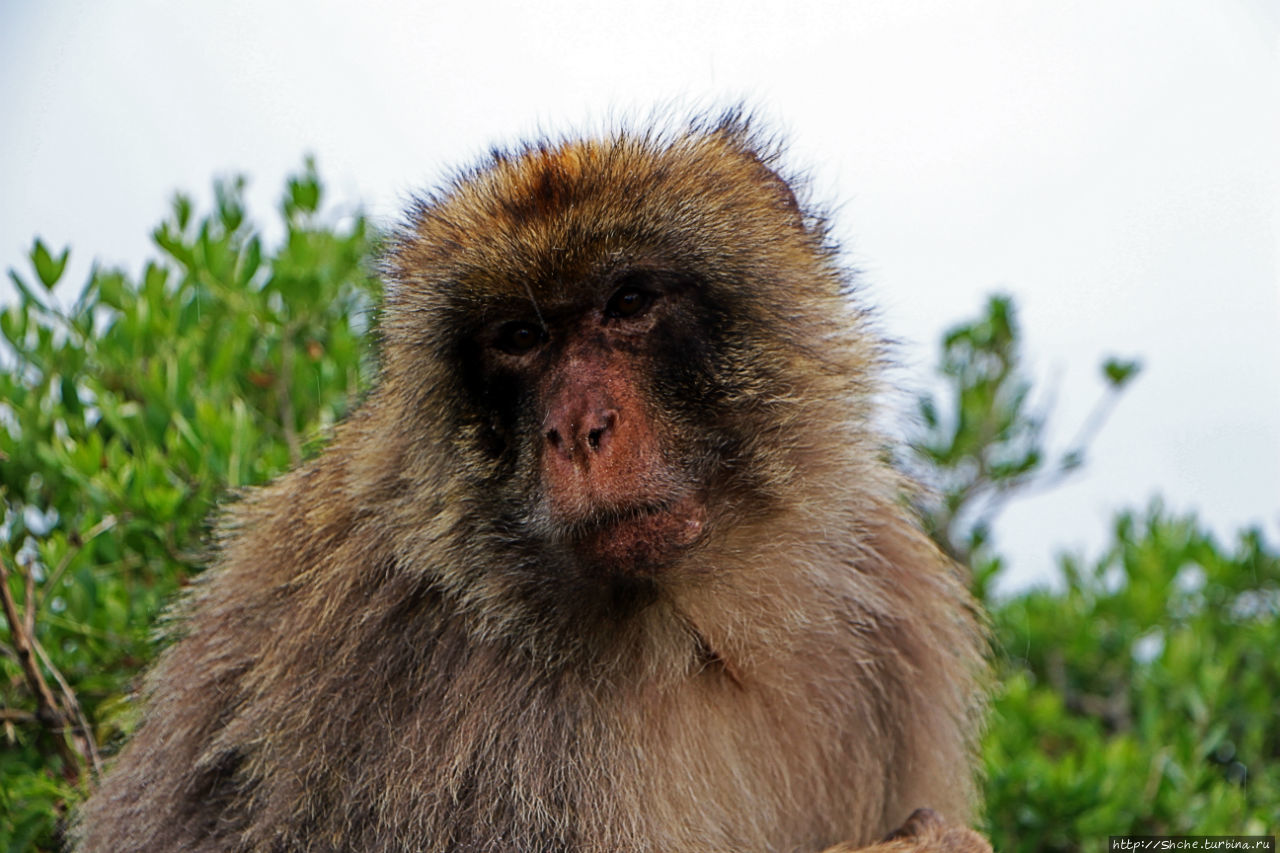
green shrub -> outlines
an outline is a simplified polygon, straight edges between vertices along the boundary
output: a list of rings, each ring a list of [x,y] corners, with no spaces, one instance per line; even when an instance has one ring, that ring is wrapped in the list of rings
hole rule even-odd
[[[1054,453],[1044,443],[1050,411],[1032,402],[1032,384],[1021,367],[1021,336],[1011,300],[995,296],[980,316],[945,333],[939,372],[945,387],[920,399],[920,426],[903,464],[935,488],[916,500],[927,527],[945,550],[973,567],[975,588],[991,610],[998,687],[984,751],[987,828],[996,851],[1103,850],[1109,835],[1236,834],[1274,832],[1280,812],[1280,724],[1275,699],[1280,690],[1280,555],[1255,531],[1244,533],[1234,549],[1224,549],[1192,518],[1175,518],[1156,504],[1141,518],[1126,512],[1116,518],[1113,543],[1095,563],[1061,557],[1059,586],[996,599],[989,587],[1004,565],[991,540],[992,521],[1006,502],[1026,492],[1053,486],[1084,464],[1089,441],[1138,369],[1137,362],[1110,359],[1102,366],[1105,394],[1067,450]]]
[[[1102,558],[1086,566],[1071,558],[1060,561],[1065,591],[1033,590],[994,605],[992,612],[1000,664],[999,688],[984,749],[988,826],[996,850],[1105,850],[1107,835],[1274,834],[1280,814],[1280,591],[1280,555],[1254,531],[1243,534],[1233,548],[1223,548],[1192,518],[1173,517],[1157,505],[1140,518],[1126,512],[1117,519],[1113,544]]]
[[[368,269],[372,233],[360,216],[336,224],[320,213],[321,185],[311,164],[288,184],[282,204],[283,240],[269,249],[243,210],[243,180],[218,183],[214,211],[197,219],[189,199],[176,198],[171,216],[152,235],[159,255],[135,278],[119,271],[95,269],[68,309],[60,307],[66,252],[55,256],[38,240],[31,255],[34,277],[9,272],[20,297],[0,314],[0,332],[8,349],[0,358],[0,557],[15,618],[31,626],[29,645],[39,679],[22,662],[23,635],[5,620],[0,642],[0,686],[4,731],[0,749],[0,849],[25,850],[52,845],[57,818],[83,791],[99,744],[112,748],[131,724],[136,677],[155,651],[154,625],[161,607],[199,564],[212,509],[239,487],[268,480],[306,455],[310,443],[350,409],[370,377],[367,327],[379,288]]]

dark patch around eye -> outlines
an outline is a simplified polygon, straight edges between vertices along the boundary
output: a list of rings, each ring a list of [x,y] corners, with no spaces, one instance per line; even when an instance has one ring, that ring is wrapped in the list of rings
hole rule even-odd
[[[641,272],[631,272],[624,276],[616,283],[613,293],[606,304],[604,314],[611,319],[624,319],[642,316],[649,310],[661,295],[661,291],[649,274]]]
[[[543,328],[536,323],[520,321],[505,324],[500,328],[495,339],[494,344],[497,348],[511,355],[522,355],[532,351],[547,341],[547,335]]]
[[[656,355],[656,387],[668,406],[677,409],[694,408],[702,411],[720,401],[733,385],[732,377],[741,366],[729,362],[723,356],[730,348],[726,346],[726,309],[703,297],[699,299],[688,293],[684,300],[684,309],[670,314],[653,332],[652,350]]]
[[[467,429],[469,424],[478,427],[478,439],[481,447],[489,456],[498,457],[507,451],[521,403],[522,385],[517,375],[510,370],[496,367],[492,355],[485,354],[497,344],[469,338],[458,349],[462,393],[467,414],[459,424],[460,428]]]
[[[641,316],[651,307],[655,297],[651,292],[631,286],[627,286],[617,291],[610,299],[605,310],[606,316],[623,319]]]

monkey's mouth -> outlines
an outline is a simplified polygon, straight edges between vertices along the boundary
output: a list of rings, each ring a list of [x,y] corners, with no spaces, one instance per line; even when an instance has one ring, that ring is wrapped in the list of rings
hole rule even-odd
[[[573,537],[573,547],[581,558],[602,569],[627,573],[652,572],[663,568],[700,539],[704,531],[707,513],[705,501],[699,496],[690,495],[667,504],[638,505],[600,515],[578,529],[580,534]]]

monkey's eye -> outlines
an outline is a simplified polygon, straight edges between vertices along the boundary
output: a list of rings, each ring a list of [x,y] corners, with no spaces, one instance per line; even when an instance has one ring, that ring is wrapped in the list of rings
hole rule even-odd
[[[528,353],[542,344],[546,339],[546,333],[540,326],[525,322],[512,322],[506,324],[499,329],[495,342],[495,346],[508,354],[517,355]]]
[[[653,293],[634,285],[624,285],[615,292],[605,307],[606,316],[612,318],[632,318],[642,315],[651,307],[654,300]]]

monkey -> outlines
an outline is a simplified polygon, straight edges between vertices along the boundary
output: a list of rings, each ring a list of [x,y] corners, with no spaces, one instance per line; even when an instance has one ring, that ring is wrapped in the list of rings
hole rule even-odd
[[[887,440],[874,423],[889,351],[821,212],[805,199],[805,182],[783,175],[783,148],[741,109],[650,130],[628,126],[500,148],[413,203],[386,247],[378,381],[317,457],[225,507],[211,563],[177,606],[174,635],[145,680],[141,723],[76,818],[71,834],[79,851],[705,851],[990,850],[967,825],[976,809],[975,742],[982,725],[987,679],[983,618],[960,573],[923,534],[902,497],[911,486],[886,459]]]

